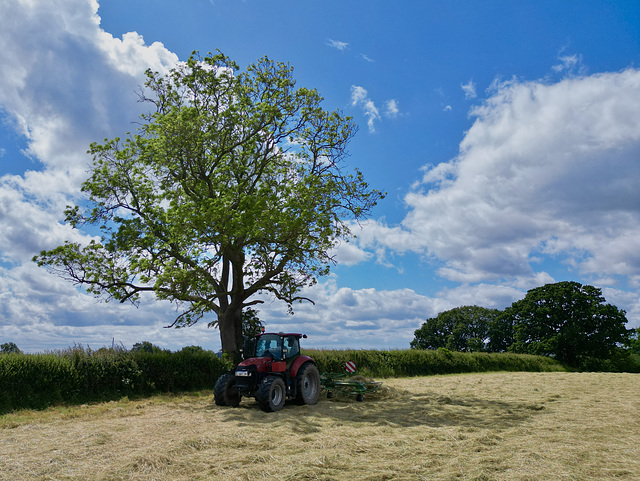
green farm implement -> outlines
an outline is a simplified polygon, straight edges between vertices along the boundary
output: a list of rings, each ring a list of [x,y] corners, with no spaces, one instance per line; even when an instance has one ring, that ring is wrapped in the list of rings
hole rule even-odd
[[[323,373],[320,378],[322,387],[327,393],[327,397],[331,398],[334,392],[347,395],[355,395],[357,401],[363,401],[364,394],[376,392],[382,384],[381,382],[366,380],[360,376],[348,377],[349,373]]]

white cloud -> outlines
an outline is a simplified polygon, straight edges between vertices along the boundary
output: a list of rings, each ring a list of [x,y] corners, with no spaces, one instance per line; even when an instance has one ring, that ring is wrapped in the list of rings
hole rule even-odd
[[[535,270],[538,257],[564,260],[582,274],[602,277],[625,276],[631,282],[640,270],[640,251],[636,248],[640,234],[640,191],[637,187],[640,167],[640,70],[629,69],[624,71],[563,80],[555,84],[511,81],[498,87],[493,96],[472,111],[476,121],[461,141],[459,157],[425,170],[424,178],[406,197],[409,213],[399,227],[372,231],[376,241],[396,251],[399,244],[386,238],[388,231],[408,240],[399,249],[409,248],[444,261],[440,274],[451,281],[469,283],[525,278],[551,279],[549,275]]]
[[[9,19],[0,37],[0,103],[7,118],[27,140],[27,154],[41,162],[46,167],[41,171],[27,171],[22,176],[0,177],[0,187],[3,193],[3,214],[0,218],[0,249],[5,257],[16,254],[21,261],[30,249],[49,247],[66,236],[70,239],[74,236],[58,224],[65,205],[73,201],[86,174],[89,159],[86,152],[90,143],[131,130],[142,110],[135,93],[144,82],[144,71],[149,67],[164,72],[177,61],[177,56],[158,43],[146,47],[140,36],[134,33],[125,34],[122,39],[117,39],[100,29],[97,2],[90,0],[70,0],[52,3],[32,2],[4,2],[0,4],[0,17]],[[29,241],[16,246],[15,239],[28,233]]]
[[[477,97],[476,88],[475,84],[472,79],[469,82],[465,84],[461,84],[461,87],[465,95],[465,99],[472,99]]]
[[[558,59],[560,63],[553,66],[552,70],[557,73],[564,73],[569,75],[580,74],[584,74],[586,70],[582,62],[582,56],[577,54],[571,55],[559,55]]]
[[[399,109],[398,101],[394,99],[390,99],[385,102],[385,115],[390,118],[397,118],[400,112]]]
[[[374,346],[385,348],[406,348],[413,337],[414,332],[423,323],[426,318],[438,314],[440,307],[439,301],[418,294],[410,289],[382,291],[374,289],[364,289],[356,290],[339,286],[334,277],[330,278],[302,293],[315,300],[315,305],[305,303],[294,306],[294,316],[287,315],[280,305],[268,304],[257,307],[260,312],[259,317],[265,320],[268,330],[301,330],[310,336],[305,343],[308,347],[341,348],[364,348]]]
[[[327,43],[327,45],[340,51],[343,51],[347,49],[349,45],[349,43],[335,40],[331,39],[329,39]]]
[[[159,329],[175,318],[171,308],[161,303],[148,306],[144,312],[129,306],[106,304],[97,309],[95,299],[76,290],[71,284],[48,274],[31,262],[31,257],[42,249],[53,248],[66,240],[83,242],[87,237],[60,223],[65,206],[78,200],[80,184],[84,180],[90,159],[86,153],[90,142],[121,134],[134,128],[132,124],[142,112],[135,93],[144,82],[144,72],[148,67],[164,72],[177,62],[177,56],[158,43],[147,47],[139,35],[131,32],[118,39],[100,29],[97,2],[92,0],[69,0],[54,2],[0,2],[0,18],[7,20],[0,34],[0,102],[5,120],[27,139],[26,154],[45,166],[41,171],[27,170],[21,175],[0,176],[0,263],[0,322],[0,338],[7,339],[7,334],[24,349],[36,344],[63,347],[74,341],[103,345],[105,336],[135,342],[142,339],[129,336]]]
[[[374,63],[376,61],[372,59],[365,54],[360,54],[360,57],[364,60],[370,63]]]
[[[337,264],[349,266],[356,265],[369,260],[372,256],[372,254],[360,248],[353,242],[340,242],[333,250],[330,254],[335,260]]]
[[[351,98],[353,106],[360,106],[363,110],[364,115],[367,117],[367,125],[370,133],[375,133],[375,127],[374,122],[381,119],[379,112],[374,103],[368,96],[367,90],[360,86],[353,85],[351,88]]]
[[[206,322],[192,329],[168,330],[163,328],[175,320],[175,312],[168,303],[154,302],[148,297],[139,309],[129,304],[109,303],[97,304],[95,299],[76,290],[72,284],[53,275],[48,274],[31,262],[9,269],[0,267],[0,339],[9,339],[26,351],[39,351],[44,345],[50,349],[67,347],[74,342],[97,348],[111,344],[112,338],[130,348],[136,341],[151,340],[156,344],[175,349],[185,345],[194,344],[215,348],[219,346],[218,333],[213,330],[206,331]]]

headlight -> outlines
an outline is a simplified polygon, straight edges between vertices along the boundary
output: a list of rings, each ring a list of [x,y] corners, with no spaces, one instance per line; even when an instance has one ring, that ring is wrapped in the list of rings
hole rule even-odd
[[[241,370],[237,371],[236,370],[235,375],[238,377],[248,377],[251,375],[249,371],[239,371]]]

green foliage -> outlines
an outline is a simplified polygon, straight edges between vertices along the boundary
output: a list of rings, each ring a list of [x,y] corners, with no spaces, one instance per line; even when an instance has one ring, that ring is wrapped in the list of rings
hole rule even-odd
[[[242,332],[243,338],[252,338],[261,333],[264,325],[258,316],[259,311],[250,308],[244,310],[242,314]]]
[[[152,343],[148,341],[144,341],[140,343],[135,343],[132,348],[132,351],[139,351],[151,353],[157,353],[162,351],[163,349],[158,346],[152,344]]]
[[[584,358],[612,359],[617,351],[617,346],[623,343],[628,336],[625,312],[610,304],[606,304],[600,289],[590,286],[584,286],[575,282],[560,282],[533,289],[528,292],[524,299],[513,303],[511,307],[505,310],[506,317],[512,322],[514,331],[514,341],[509,350],[515,352],[551,356],[571,366],[579,366]]]
[[[495,322],[496,318],[500,315],[500,311],[476,306],[464,306],[442,312],[435,318],[428,319],[415,333],[415,337],[411,344],[412,349],[433,349],[444,348],[456,351],[487,351],[489,341],[489,329]]]
[[[124,396],[145,395],[154,392],[172,392],[205,389],[211,388],[219,375],[231,367],[229,363],[219,359],[213,352],[203,350],[187,349],[174,353],[164,350],[152,352],[103,348],[94,352],[79,345],[66,350],[42,354],[6,355],[0,356],[0,413],[23,408],[39,409],[62,403],[78,403],[116,399]]]
[[[640,326],[638,328],[631,330],[627,339],[625,340],[624,345],[631,353],[635,354],[640,355]]]
[[[8,342],[0,345],[0,354],[21,354],[22,352],[14,342]]]
[[[627,331],[625,312],[610,304],[606,304],[600,289],[573,282],[562,282],[531,289],[524,298],[503,311],[493,310],[470,306],[461,307],[440,313],[436,318],[428,319],[416,332],[410,347],[417,349],[432,349],[445,348],[452,351],[514,352],[553,357],[566,365],[582,369],[609,370],[613,371],[626,369],[634,373],[634,359],[624,354],[620,347],[624,346],[630,353],[640,354],[640,328],[634,331]]]
[[[625,349],[617,348],[610,357],[605,359],[586,356],[578,356],[576,363],[573,368],[581,371],[600,372],[617,372],[640,373],[640,355],[631,352]]]
[[[299,291],[330,271],[331,251],[337,239],[350,239],[349,219],[365,217],[384,194],[369,188],[360,171],[346,172],[342,167],[347,145],[357,130],[351,119],[336,111],[328,112],[321,107],[322,97],[314,89],[296,88],[291,66],[263,58],[242,72],[233,61],[221,54],[201,57],[195,53],[166,77],[148,70],[144,100],[154,111],[143,117],[138,131],[124,140],[116,138],[90,145],[93,161],[89,178],[82,184],[89,208],[71,207],[66,210],[66,220],[74,229],[87,224],[100,228],[101,238],[85,246],[68,243],[34,257],[35,262],[86,288],[88,292],[110,300],[138,302],[140,293],[151,290],[158,299],[172,300],[181,312],[172,325],[189,326],[211,312],[218,316],[209,324],[219,326],[223,350],[234,354],[242,346],[241,310],[257,303],[256,294],[264,292],[291,305],[301,299]]]
[[[320,372],[344,372],[346,361],[353,361],[356,365],[357,373],[364,376],[377,377],[398,377],[477,372],[500,371],[553,371],[564,370],[563,366],[555,360],[546,357],[514,354],[510,353],[454,352],[441,348],[436,350],[418,350],[414,349],[385,351],[373,350],[314,350],[304,349],[303,354],[310,356],[316,361]]]

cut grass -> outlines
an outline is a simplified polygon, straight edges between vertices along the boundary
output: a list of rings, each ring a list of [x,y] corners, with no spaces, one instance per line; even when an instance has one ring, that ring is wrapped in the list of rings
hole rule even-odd
[[[385,380],[382,390],[359,404],[349,397],[322,398],[316,406],[287,405],[279,413],[263,413],[252,399],[242,401],[238,409],[214,406],[211,394],[165,396],[41,411],[24,411],[0,417],[0,479],[5,480],[416,480],[601,480],[640,479],[639,375],[598,373],[486,373]]]

